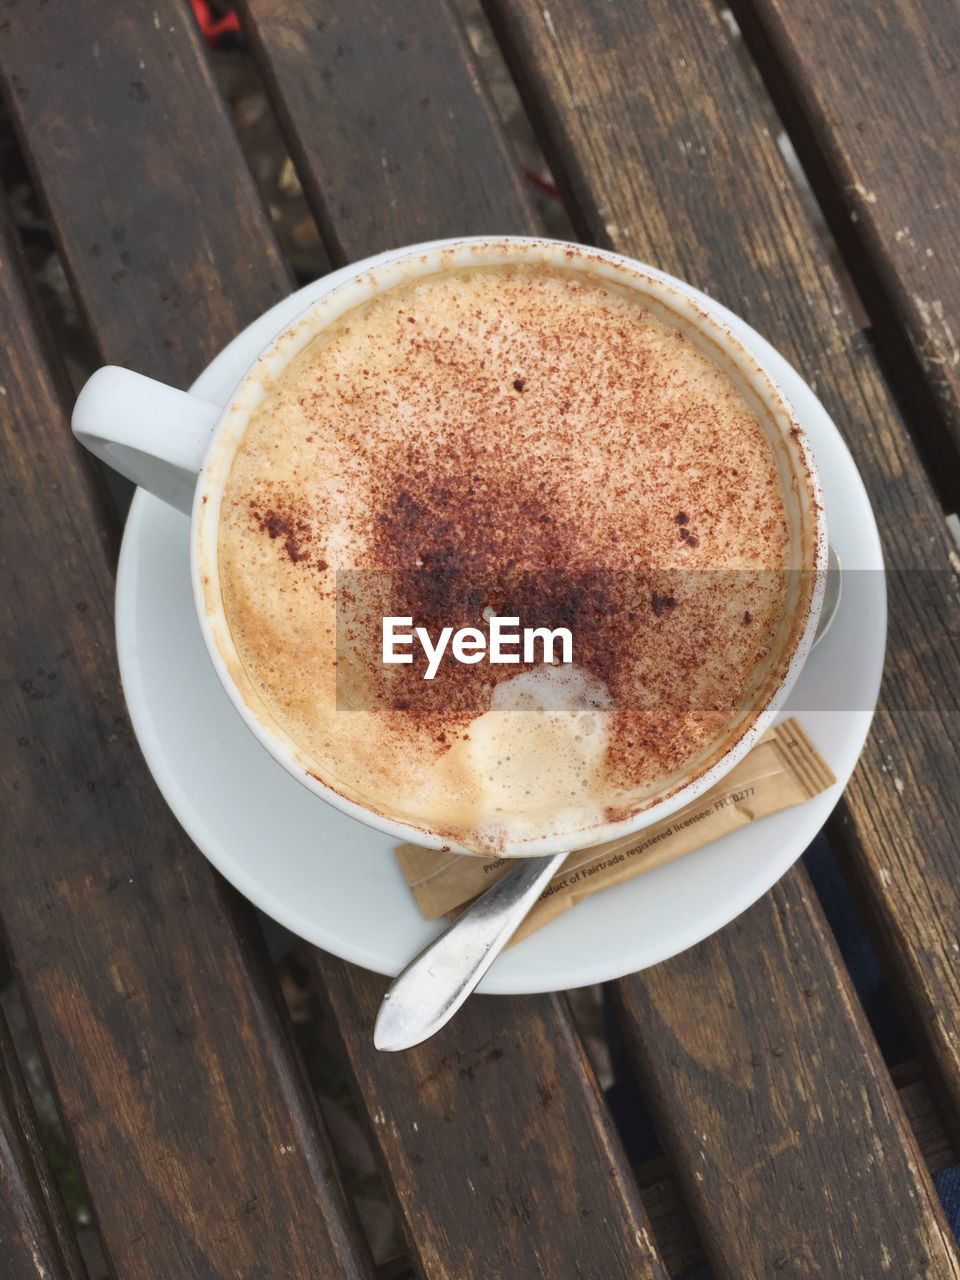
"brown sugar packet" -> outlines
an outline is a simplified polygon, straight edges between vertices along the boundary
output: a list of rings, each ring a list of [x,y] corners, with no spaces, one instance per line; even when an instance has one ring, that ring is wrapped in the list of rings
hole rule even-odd
[[[588,896],[681,857],[749,823],[799,804],[833,785],[835,777],[794,718],[770,728],[750,752],[720,782],[677,813],[634,834],[570,854],[516,934],[514,942],[532,933]],[[398,863],[423,915],[430,920],[445,915],[455,919],[469,903],[508,870],[512,859],[487,859],[441,852],[406,844],[395,849]]]

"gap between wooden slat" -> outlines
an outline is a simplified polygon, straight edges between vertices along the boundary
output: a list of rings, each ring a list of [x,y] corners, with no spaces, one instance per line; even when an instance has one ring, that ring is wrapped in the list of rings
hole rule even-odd
[[[9,1269],[9,1280],[25,1280],[34,1275],[45,1280],[85,1280],[86,1270],[81,1259],[78,1239],[74,1231],[42,1141],[42,1133],[14,1047],[4,1010],[0,1007],[0,1186],[4,1191],[0,1205],[0,1220],[3,1226],[0,1248]]]

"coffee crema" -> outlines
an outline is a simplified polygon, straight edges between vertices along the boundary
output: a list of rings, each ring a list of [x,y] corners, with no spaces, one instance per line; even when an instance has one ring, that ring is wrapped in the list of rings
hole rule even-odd
[[[243,694],[258,716],[285,734],[305,768],[347,800],[485,854],[550,838],[586,843],[702,773],[744,733],[783,672],[789,570],[812,568],[794,561],[782,466],[756,413],[717,359],[635,290],[611,284],[581,267],[518,265],[463,267],[409,280],[346,313],[314,337],[270,384],[246,426],[223,493],[217,564],[225,616],[243,669]],[[414,624],[483,627],[491,612],[519,616],[521,625],[569,626],[574,638],[572,665],[445,665],[426,683],[421,665],[383,667],[379,627],[384,613],[413,615]]]

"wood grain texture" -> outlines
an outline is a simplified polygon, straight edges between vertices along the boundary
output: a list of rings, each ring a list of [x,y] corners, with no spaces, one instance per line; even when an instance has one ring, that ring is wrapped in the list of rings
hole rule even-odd
[[[2,1011],[0,1011],[0,1273],[8,1280],[83,1280],[86,1275],[66,1213],[42,1150],[33,1109],[15,1057],[14,1047]]]
[[[0,70],[10,111],[46,203],[65,263],[95,335],[110,359],[162,380],[189,382],[219,350],[226,339],[289,291],[288,277],[191,20],[189,7],[174,0],[125,0],[124,5],[102,5],[93,0],[8,0],[0,18]]]
[[[926,477],[787,172],[776,144],[777,122],[714,6],[696,0],[631,7],[552,3],[546,13],[530,0],[489,0],[488,7],[540,130],[541,138],[584,237],[630,252],[706,288],[770,337],[815,386],[849,443],[873,500],[890,564],[909,570],[923,565],[931,572],[891,574],[889,656],[884,692],[872,736],[841,809],[848,861],[878,922],[884,950],[922,1027],[924,1041],[941,1071],[954,1121],[960,1113],[960,1059],[955,1030],[960,1012],[957,940],[960,935],[960,861],[954,833],[960,820],[957,610],[949,540]],[[821,1039],[838,1070],[870,1073],[868,1060],[837,1056],[838,1039]],[[714,1126],[725,1126],[722,1078],[704,1076],[699,1087],[712,1092]],[[784,1126],[777,1114],[756,1117],[753,1138],[763,1143]],[[687,1024],[681,997],[660,1003],[660,1017],[681,1029]],[[691,1190],[705,1200],[723,1189],[698,1180]]]
[[[114,660],[111,571],[95,517],[88,470],[70,440],[64,396],[49,369],[35,310],[24,288],[16,249],[7,228],[0,256],[0,430],[0,469],[4,498],[0,663],[5,828],[0,865],[0,918],[116,1272],[129,1280],[155,1280],[159,1256],[170,1276],[370,1276],[369,1261],[345,1202],[313,1102],[280,1018],[249,912],[211,872],[169,815],[140,758],[125,712]],[[129,349],[108,291],[86,298],[102,348],[116,357],[143,345],[142,317],[131,315]],[[25,59],[38,83],[53,77],[39,28],[37,49]],[[169,371],[176,352],[193,359],[186,315],[163,362]],[[122,181],[148,205],[153,197],[146,177],[127,170]],[[165,244],[151,247],[156,260],[172,257],[181,228],[173,222]],[[198,307],[199,341],[209,343],[208,314]],[[61,228],[70,229],[74,203],[58,211]],[[64,96],[59,109],[67,122],[77,116]],[[89,210],[83,210],[81,235],[90,232]]]
[[[423,1046],[398,1054],[381,1054],[372,1047],[372,1028],[386,980],[325,956],[319,968],[323,996],[345,1035],[345,1050],[392,1186],[419,1274],[429,1280],[571,1278],[598,1280],[667,1276],[656,1256],[635,1182],[614,1134],[565,1006],[558,997],[474,998],[463,1015]]]
[[[927,1168],[934,1174],[958,1162],[957,1152],[938,1110],[935,1099],[925,1079],[917,1079],[905,1084],[898,1084],[898,1095],[905,1114],[913,1132]]]
[[[762,901],[717,935],[665,964],[616,985],[622,1027],[663,1141],[676,1166],[717,1277],[785,1275],[813,1279],[960,1276],[960,1264],[917,1146],[804,872],[795,867]],[[829,956],[835,976],[824,982],[823,955]]]
[[[955,268],[960,255],[960,227],[956,214],[960,199],[960,10],[948,0],[900,0],[877,7],[850,0],[743,0],[736,10],[746,24],[760,23],[774,58],[766,73],[775,78],[791,120],[801,119],[826,164],[836,194],[865,252],[866,291],[884,290],[879,305],[889,306],[916,354],[955,443],[960,446],[960,276]]]
[[[302,0],[294,6],[283,0],[245,0],[246,27],[258,50],[266,81],[333,260],[351,261],[378,250],[437,237],[494,232],[531,231],[532,217],[520,176],[477,76],[464,34],[448,6],[435,0],[364,0],[360,3]]]

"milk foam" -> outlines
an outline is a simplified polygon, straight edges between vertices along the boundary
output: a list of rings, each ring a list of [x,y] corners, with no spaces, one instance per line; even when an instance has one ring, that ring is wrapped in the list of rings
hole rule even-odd
[[[559,820],[578,829],[600,820],[602,813],[597,797],[602,791],[602,772],[609,741],[609,713],[613,702],[602,680],[575,667],[548,666],[516,675],[495,687],[490,710],[472,721],[469,728],[470,757],[480,790],[480,807],[491,816],[480,828],[480,837],[495,846],[502,832],[517,833],[517,816],[528,815],[526,825],[535,830],[538,822]]]
[[[521,848],[525,841],[581,835],[642,805],[721,749],[775,636],[784,605],[776,574],[787,563],[788,529],[777,464],[763,428],[724,371],[637,300],[581,271],[537,266],[453,270],[396,287],[321,332],[274,382],[249,423],[226,485],[220,522],[219,575],[225,613],[243,666],[244,694],[257,713],[286,735],[309,771],[351,800],[472,849]],[[440,566],[451,591],[463,577],[491,582],[505,563],[537,585],[537,574],[568,574],[596,595],[588,635],[576,619],[573,666],[465,667],[440,685],[443,700],[409,710],[403,696],[403,667],[392,702],[356,696],[346,710],[336,642],[338,570],[384,575]],[[758,571],[748,614],[717,606],[688,570]],[[638,593],[627,630],[621,605],[599,597],[605,574],[640,582],[647,570],[668,574],[667,586]],[[666,710],[673,688],[696,684],[719,712],[682,714]],[[349,673],[354,695],[378,689],[379,671],[360,662]],[[654,709],[639,709],[632,695],[642,682]],[[606,617],[622,631],[604,637]]]

